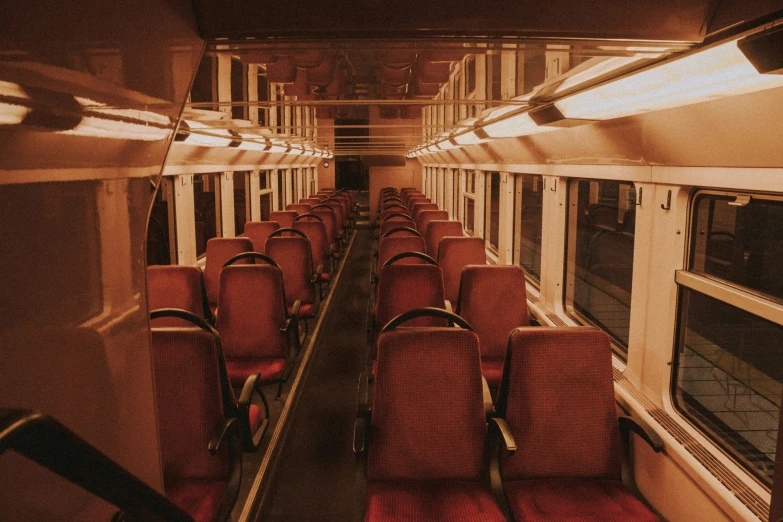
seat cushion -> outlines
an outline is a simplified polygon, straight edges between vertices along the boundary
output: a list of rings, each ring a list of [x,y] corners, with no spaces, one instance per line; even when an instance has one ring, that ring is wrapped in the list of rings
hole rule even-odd
[[[476,482],[450,481],[418,481],[372,482],[367,484],[366,493],[365,522],[397,521],[416,522],[446,521],[451,522],[498,522],[506,520],[496,504],[493,495]]]
[[[324,271],[321,275],[321,281],[323,282],[327,282],[327,283],[331,281],[331,276],[329,273],[325,272]]]
[[[260,374],[260,382],[264,384],[276,382],[281,378],[286,364],[286,359],[274,358],[226,358],[226,368],[232,386],[236,388],[241,388],[249,376],[256,373]]]
[[[596,479],[536,479],[509,481],[504,483],[504,489],[514,516],[518,522],[559,521],[588,522],[651,522],[660,520],[643,503],[626,490],[621,481]]]
[[[316,308],[314,303],[310,303],[302,302],[300,306],[299,313],[299,317],[302,318],[302,317],[311,318],[315,316]],[[293,306],[288,306],[288,315],[292,314]]]
[[[484,376],[488,384],[491,388],[498,388],[502,379],[502,375],[504,360],[503,358],[483,358],[482,356],[481,363],[482,375]]]
[[[249,425],[251,433],[255,433],[262,419],[262,410],[259,406],[255,404],[251,404],[248,411]]]
[[[213,520],[224,498],[226,487],[226,482],[204,479],[181,479],[177,480],[166,481],[165,495],[169,500],[192,516],[196,522],[209,522]]]

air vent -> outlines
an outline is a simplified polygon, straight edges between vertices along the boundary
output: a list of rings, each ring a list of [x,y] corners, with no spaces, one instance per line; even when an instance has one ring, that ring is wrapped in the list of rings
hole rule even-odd
[[[534,295],[528,290],[526,290],[526,299],[532,303],[537,303],[539,298]]]
[[[666,412],[660,408],[631,385],[624,376],[617,368],[613,368],[614,381],[642,405],[647,413],[659,424],[701,464],[751,511],[761,520],[767,520],[769,516],[769,504],[740,480],[721,462],[685,430]]]

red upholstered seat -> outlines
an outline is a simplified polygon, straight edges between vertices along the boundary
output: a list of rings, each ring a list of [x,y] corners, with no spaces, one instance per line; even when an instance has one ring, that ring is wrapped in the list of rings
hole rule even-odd
[[[249,425],[252,432],[255,432],[259,425],[262,419],[262,411],[260,407],[255,404],[250,404],[248,414]]]
[[[499,387],[501,379],[503,362],[506,352],[509,334],[516,328],[529,325],[529,317],[526,303],[525,274],[521,267],[514,265],[471,265],[463,267],[458,302],[456,306],[457,313],[473,326],[481,342],[482,368],[487,370],[484,374],[490,387],[495,388]]]
[[[149,309],[153,310],[163,308],[177,308],[189,311],[201,318],[205,317],[205,295],[203,274],[199,268],[194,266],[170,265],[156,265],[147,267],[147,282]],[[189,322],[173,317],[156,318],[152,324],[156,327],[179,326],[190,326]]]
[[[339,258],[339,245],[338,238],[340,235],[340,231],[338,228],[337,217],[334,211],[331,208],[323,206],[316,209],[310,208],[312,209],[308,212],[318,217],[323,221],[326,228],[327,240],[332,255]]]
[[[438,266],[427,264],[394,264],[380,268],[374,312],[374,319],[376,336],[380,329],[396,316],[402,313],[415,308],[429,307],[444,308],[443,286],[442,273]],[[424,317],[407,322],[407,326],[446,326],[445,320],[428,317]]]
[[[463,268],[468,265],[486,265],[486,256],[484,239],[476,237],[451,237],[447,236],[440,240],[437,260],[443,272],[445,296],[456,308],[459,292],[460,280]]]
[[[487,432],[483,403],[478,338],[472,331],[455,328],[433,328],[387,332],[380,336],[370,427],[372,436],[368,452],[365,521],[405,520],[420,521],[498,521],[505,520],[492,496],[482,485],[484,478],[484,451]]]
[[[429,223],[434,220],[445,221],[449,220],[449,215],[447,211],[441,210],[420,210],[416,218],[417,229],[422,235],[426,235],[426,230]]]
[[[311,208],[316,205],[320,204],[321,200],[311,196],[312,197],[300,199],[299,202],[301,204],[305,204],[310,205],[310,209]]]
[[[170,481],[166,484],[165,491],[166,497],[189,514],[197,522],[212,522],[217,511],[225,496],[226,488],[226,483],[222,481],[203,479],[180,479]]]
[[[428,202],[421,202],[415,201],[411,207],[411,215],[414,221],[418,223],[418,217],[421,212],[427,210],[439,210],[437,204]]]
[[[253,244],[251,240],[245,237],[238,237],[234,238],[215,238],[211,239],[207,242],[206,257],[206,262],[204,272],[205,282],[208,301],[213,314],[216,310],[218,298],[220,275],[223,265],[230,259],[240,253],[253,251]],[[250,260],[239,260],[237,264],[249,264]]]
[[[221,380],[219,354],[213,333],[197,328],[152,328],[151,333],[151,345],[165,495],[197,520],[212,521],[221,513],[227,517],[237,497],[227,492],[227,487],[232,477],[238,481],[242,461],[230,456],[240,454],[239,437],[226,439],[215,455],[210,454],[208,445],[225,421],[224,405],[229,398],[225,397]],[[229,452],[229,444],[234,446]]]
[[[325,273],[330,271],[329,246],[328,235],[325,223],[313,218],[302,219],[294,222],[293,228],[302,232],[306,235],[310,242],[312,261],[313,266],[317,269],[320,265]]]
[[[331,208],[335,213],[339,231],[342,230],[346,227],[346,220],[347,218],[344,212],[342,204],[340,202],[333,199],[326,199],[322,204],[327,206]]]
[[[382,210],[379,215],[379,222],[382,223],[384,222],[392,216],[398,219],[407,219],[403,216],[408,216],[408,220],[411,218],[410,214],[406,208],[399,208],[396,204],[390,208],[386,208]]]
[[[260,253],[265,253],[265,244],[267,237],[280,227],[279,223],[272,221],[261,221],[259,222],[246,222],[244,230],[244,236],[249,238],[253,243],[253,251]]]
[[[381,238],[388,232],[393,229],[402,227],[409,228],[416,230],[416,224],[412,220],[408,220],[402,217],[391,217],[381,222],[379,229],[379,233],[378,237]]]
[[[627,491],[620,480],[592,480],[559,478],[557,479],[543,479],[521,480],[504,483],[504,489],[516,520],[530,522],[572,521],[577,522],[655,522],[659,520],[642,502]]]
[[[289,312],[296,301],[301,301],[300,317],[311,317],[315,315],[315,304],[317,297],[316,288],[313,282],[314,271],[310,241],[306,238],[296,236],[294,237],[274,237],[268,238],[265,244],[266,254],[276,262],[282,270],[286,303]]]
[[[498,402],[498,410],[503,413],[516,439],[518,450],[513,456],[504,455],[501,466],[506,494],[517,520],[538,520],[613,521],[617,520],[654,521],[658,518],[623,488],[621,483],[620,440],[612,374],[611,347],[607,334],[595,328],[581,327],[559,328],[525,327],[517,330],[509,340],[506,366]]]
[[[294,219],[298,216],[297,211],[287,210],[285,211],[274,211],[270,212],[269,217],[269,221],[275,221],[279,223],[280,228],[289,228],[292,226]]]
[[[215,328],[220,332],[227,368],[232,385],[236,387],[242,386],[247,378],[254,373],[259,373],[263,383],[281,382],[289,368],[287,362],[290,356],[287,333],[280,330],[287,318],[283,286],[283,276],[280,269],[271,265],[256,265],[244,266],[230,265],[221,272],[219,305]]]
[[[292,211],[296,212],[297,216],[303,214],[308,213],[312,205],[304,204],[291,204],[287,205],[286,210],[288,211]]]
[[[465,522],[490,522],[506,520],[500,512],[491,494],[475,482],[455,481],[399,481],[395,482],[375,482],[367,485],[366,494],[365,521],[378,522],[407,521],[426,522],[432,521]]]
[[[395,255],[404,252],[418,252],[425,253],[425,245],[423,237],[408,235],[393,235],[388,237],[380,239],[378,251],[378,267],[382,267],[386,261]],[[411,258],[400,259],[397,263],[402,264],[421,264],[425,262],[420,259],[411,257]]]
[[[277,382],[281,377],[286,367],[286,358],[236,358],[226,359],[226,366],[229,378],[233,387],[239,387],[243,385],[248,376],[258,373],[261,379],[264,383]]]
[[[415,195],[408,196],[404,198],[404,201],[409,210],[412,210],[414,203],[418,202],[423,203],[431,203],[429,198],[423,194],[413,194]]]
[[[438,258],[439,246],[441,239],[448,236],[460,237],[464,235],[461,222],[457,221],[440,221],[436,220],[429,223],[426,234],[424,234],[428,255],[436,259]]]

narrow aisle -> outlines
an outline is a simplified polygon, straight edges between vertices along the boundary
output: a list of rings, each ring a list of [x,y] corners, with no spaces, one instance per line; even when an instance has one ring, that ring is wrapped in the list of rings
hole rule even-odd
[[[268,493],[258,521],[349,521],[353,517],[355,462],[352,446],[358,376],[364,369],[366,354],[365,320],[369,293],[369,266],[373,244],[370,229],[364,228],[358,230],[318,338],[313,359],[301,391],[301,396]]]

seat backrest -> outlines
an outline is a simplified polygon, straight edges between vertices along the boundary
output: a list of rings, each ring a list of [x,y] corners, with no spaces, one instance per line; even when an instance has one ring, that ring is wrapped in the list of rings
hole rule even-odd
[[[331,198],[338,202],[342,205],[343,215],[346,217],[350,215],[352,210],[350,197],[342,193],[335,195]]]
[[[316,199],[320,202],[322,202],[328,198],[328,195],[319,193],[311,195],[311,198]]]
[[[253,251],[253,243],[249,238],[243,237],[236,237],[234,238],[212,238],[207,242],[206,255],[206,260],[204,272],[207,296],[210,307],[214,309],[217,304],[218,298],[220,275],[223,265],[230,259],[240,253]],[[247,260],[239,260],[237,264],[249,264],[253,261]]]
[[[375,321],[377,332],[392,319],[402,313],[415,308],[428,307],[445,308],[441,267],[429,264],[402,264],[396,263],[391,265],[380,268],[375,306]],[[445,321],[430,317],[423,317],[408,322],[405,326],[446,326]]]
[[[371,426],[372,439],[368,450],[367,477],[369,481],[446,479],[476,481],[481,479],[487,424],[484,416],[478,338],[472,331],[454,328],[434,328],[419,330],[402,330],[383,333],[380,338],[373,396]]]
[[[279,223],[280,228],[288,228],[292,226],[294,220],[298,215],[296,211],[287,210],[285,211],[273,211],[269,213],[269,221],[275,221]]]
[[[439,210],[437,204],[428,202],[417,202],[412,205],[411,210],[411,215],[414,220],[418,222],[419,213],[425,210]]]
[[[339,233],[337,225],[336,214],[330,208],[323,207],[313,210],[312,208],[309,213],[319,217],[324,223],[326,227],[328,244],[331,245],[336,245],[338,233]]]
[[[411,220],[406,220],[402,218],[398,218],[390,218],[384,221],[380,224],[379,231],[379,239],[383,237],[387,232],[395,228],[401,228],[399,227],[410,228],[416,231],[416,224]]]
[[[314,273],[310,241],[304,237],[276,237],[268,238],[265,246],[266,254],[274,260],[280,267],[282,271],[287,305],[292,306],[298,300],[309,303],[315,303],[315,288],[311,281]]]
[[[270,234],[281,227],[276,221],[259,221],[257,222],[250,222],[246,223],[244,231],[244,236],[250,238],[253,244],[253,251],[260,253],[265,253],[264,248],[265,243]]]
[[[428,225],[426,234],[424,234],[428,255],[436,259],[438,258],[439,244],[442,238],[448,236],[463,237],[462,223],[458,221],[437,221],[431,221]]]
[[[301,215],[309,212],[311,205],[298,203],[300,204],[291,204],[287,205],[286,210],[296,212],[296,216]]]
[[[418,215],[416,219],[417,229],[422,235],[426,235],[426,229],[429,223],[434,220],[445,221],[449,220],[449,215],[447,211],[443,210],[423,210],[418,213]]]
[[[620,479],[620,441],[612,372],[612,351],[608,334],[592,327],[525,327],[515,331],[509,340],[507,357],[497,407],[505,416],[517,443],[517,452],[512,456],[504,456],[502,466],[504,479],[511,480],[534,478],[585,477]]]
[[[393,208],[392,209],[382,210],[379,216],[379,222],[384,222],[385,220],[394,218],[399,219],[405,219],[406,215],[409,219],[413,219],[412,218],[407,210],[408,209]]]
[[[177,308],[186,310],[202,318],[205,316],[205,293],[203,275],[200,269],[194,266],[172,265],[157,265],[146,267],[149,310],[153,310],[161,308]],[[153,327],[190,326],[188,322],[181,319],[165,317],[156,319],[151,323]]]
[[[314,267],[322,266],[324,270],[328,270],[329,266],[328,254],[329,250],[328,236],[325,223],[321,221],[311,220],[294,221],[293,228],[302,232],[307,236],[310,242],[312,257],[312,262]]]
[[[343,209],[343,207],[341,203],[332,199],[328,199],[330,200],[325,200],[322,204],[329,206],[335,212],[339,230],[345,228],[345,215]]]
[[[486,265],[485,240],[478,237],[451,237],[447,236],[440,240],[437,260],[443,271],[445,296],[455,308],[459,297],[460,281],[463,268],[468,265]]]
[[[382,267],[385,262],[394,255],[404,252],[417,252],[426,253],[426,249],[424,239],[418,236],[400,235],[394,235],[380,239],[378,250],[378,266]],[[403,264],[421,264],[425,262],[420,258],[410,258],[401,259],[398,263]]]
[[[456,306],[457,313],[472,325],[480,340],[482,358],[501,358],[505,356],[509,334],[516,328],[529,325],[529,319],[526,298],[524,269],[515,265],[484,265],[467,265],[462,271],[458,302]]]
[[[381,210],[381,214],[385,213],[389,214],[395,212],[408,213],[409,211],[407,207],[399,200],[394,199],[392,200],[388,200],[382,203],[380,210]]]
[[[151,328],[151,346],[159,427],[159,436],[165,488],[172,481],[185,478],[194,479],[227,480],[229,467],[227,451],[225,447],[214,456],[209,453],[208,446],[217,428],[224,419],[224,414],[217,346],[214,336],[209,332],[196,328],[156,328]]]
[[[305,204],[310,205],[310,207],[320,204],[321,200],[314,197],[314,196],[310,196],[312,197],[300,199],[299,202],[301,204]]]
[[[279,330],[286,318],[286,311],[283,282],[283,275],[280,269],[271,265],[259,264],[249,266],[231,265],[223,269],[220,276],[220,294],[215,328],[220,332],[223,351],[226,359],[237,358],[285,358],[287,353],[287,334]]]
[[[429,198],[425,195],[421,193],[413,193],[415,194],[410,194],[403,196],[403,200],[407,207],[412,208],[412,202],[419,200],[423,202],[430,202]]]

